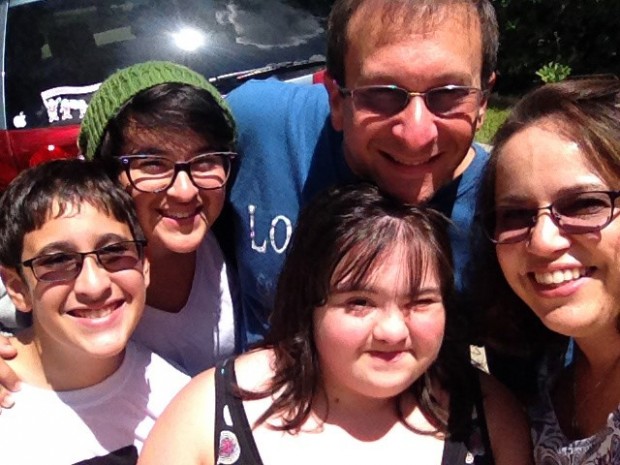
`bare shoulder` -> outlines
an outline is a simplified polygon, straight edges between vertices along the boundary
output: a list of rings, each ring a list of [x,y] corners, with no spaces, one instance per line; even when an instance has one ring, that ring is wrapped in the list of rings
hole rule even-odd
[[[140,455],[139,464],[193,464],[210,465],[214,463],[213,437],[215,414],[215,369],[213,368],[194,377],[175,397],[157,420],[146,441]]]
[[[235,370],[239,386],[244,389],[249,390],[259,390],[264,387],[267,382],[272,379],[274,372],[273,368],[274,364],[274,354],[272,350],[268,349],[261,349],[246,353],[238,357],[235,362]]]
[[[481,372],[479,374],[486,421],[496,465],[525,465],[533,463],[531,438],[525,409],[505,386],[488,374]]]

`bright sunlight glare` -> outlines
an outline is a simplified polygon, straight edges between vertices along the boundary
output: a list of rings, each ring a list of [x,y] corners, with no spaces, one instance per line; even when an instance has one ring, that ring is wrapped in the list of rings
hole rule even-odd
[[[193,28],[186,27],[176,32],[171,34],[177,47],[185,51],[193,52],[205,44],[205,35],[198,30]]]

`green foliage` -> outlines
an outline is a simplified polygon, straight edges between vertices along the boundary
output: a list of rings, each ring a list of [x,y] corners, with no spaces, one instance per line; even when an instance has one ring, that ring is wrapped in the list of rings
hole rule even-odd
[[[503,123],[510,113],[512,107],[517,99],[509,97],[500,97],[494,93],[490,99],[488,105],[483,126],[480,129],[476,134],[476,141],[486,144],[490,144],[497,130]]]
[[[550,62],[537,70],[535,74],[540,77],[543,83],[550,83],[559,82],[567,78],[571,73],[571,69],[569,66],[565,65],[555,62]]]
[[[569,67],[572,75],[597,74],[610,73],[620,75],[620,29],[617,22],[620,17],[620,0],[496,0],[493,2],[497,13],[500,30],[500,47],[498,67],[499,77],[496,88],[500,93],[513,92],[521,92],[539,83],[536,72],[541,70],[549,63],[558,63]],[[560,77],[561,73],[553,75],[549,72],[546,77]]]

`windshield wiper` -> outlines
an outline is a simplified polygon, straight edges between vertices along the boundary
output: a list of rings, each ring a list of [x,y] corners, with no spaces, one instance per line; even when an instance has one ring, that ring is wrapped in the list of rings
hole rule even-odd
[[[263,78],[284,73],[292,72],[315,67],[317,68],[325,65],[325,59],[313,59],[309,60],[291,61],[274,64],[269,64],[263,67],[248,70],[244,70],[209,78],[209,82],[215,85],[220,85],[226,82],[233,81],[240,83],[253,78]]]

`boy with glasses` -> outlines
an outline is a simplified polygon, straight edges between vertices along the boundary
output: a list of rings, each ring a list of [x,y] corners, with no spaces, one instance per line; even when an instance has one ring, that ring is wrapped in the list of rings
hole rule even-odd
[[[0,201],[0,262],[2,279],[17,310],[32,313],[32,326],[20,332],[11,341],[18,355],[7,363],[22,380],[22,389],[14,395],[18,402],[0,415],[1,462],[13,464],[136,463],[139,451],[156,418],[188,378],[155,354],[135,343],[128,342],[143,312],[149,276],[149,262],[145,255],[146,242],[129,195],[106,175],[100,164],[78,160],[59,160],[40,165],[23,172],[10,185]]]
[[[230,196],[235,232],[234,239],[241,286],[246,343],[260,338],[264,334],[277,278],[300,209],[320,191],[330,186],[361,179],[373,182],[386,192],[406,203],[428,203],[452,219],[451,237],[458,290],[464,292],[467,287],[464,270],[469,257],[473,212],[480,176],[489,155],[482,147],[472,143],[476,130],[482,125],[489,93],[494,83],[498,36],[495,14],[490,0],[335,0],[328,24],[327,70],[323,86],[296,86],[272,80],[248,82],[227,96],[238,126],[239,169]],[[468,307],[464,293],[460,298],[466,311]]]

